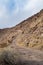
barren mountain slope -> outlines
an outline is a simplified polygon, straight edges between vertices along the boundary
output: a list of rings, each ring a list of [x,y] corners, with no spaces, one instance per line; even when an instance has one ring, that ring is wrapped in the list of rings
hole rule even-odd
[[[29,18],[25,20],[16,26],[11,28],[1,29],[0,30],[0,65],[43,65],[43,10],[40,11],[40,12]]]
[[[8,29],[0,29],[0,48],[6,47],[7,46],[11,44],[12,44],[13,40],[15,40],[15,43],[21,46],[30,47],[32,48],[43,49],[43,10],[40,11],[40,12],[29,18],[25,20],[16,26]]]

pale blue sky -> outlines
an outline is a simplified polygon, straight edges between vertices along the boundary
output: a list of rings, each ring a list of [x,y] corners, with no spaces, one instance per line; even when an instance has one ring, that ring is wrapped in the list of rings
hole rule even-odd
[[[43,9],[43,0],[0,0],[0,28],[3,28],[10,27],[14,26],[19,23],[23,20],[29,17],[38,12],[42,9]]]

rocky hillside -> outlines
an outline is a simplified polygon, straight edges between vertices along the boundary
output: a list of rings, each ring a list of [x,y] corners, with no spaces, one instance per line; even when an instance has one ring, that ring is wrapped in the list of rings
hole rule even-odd
[[[19,24],[14,27],[10,28],[0,29],[0,65],[43,65],[43,10],[40,11],[40,12],[25,20]]]
[[[43,10],[40,11],[40,12],[25,20],[19,24],[14,27],[7,29],[0,29],[0,48],[3,48],[9,46],[11,43],[12,45],[13,40],[14,40],[16,44],[21,46],[33,48],[38,49],[43,49]]]

